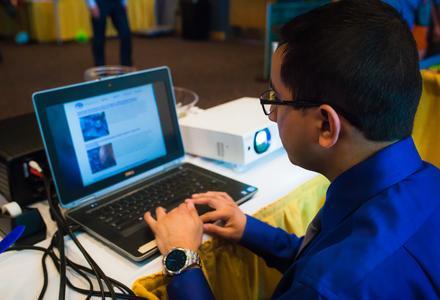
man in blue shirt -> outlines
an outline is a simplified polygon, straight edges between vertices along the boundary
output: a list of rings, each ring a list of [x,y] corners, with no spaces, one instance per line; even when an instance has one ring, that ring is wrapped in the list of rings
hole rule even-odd
[[[283,276],[273,295],[273,299],[436,299],[440,297],[440,170],[421,159],[411,138],[413,123],[421,92],[421,77],[418,67],[417,49],[409,28],[396,10],[378,0],[345,0],[324,6],[294,19],[282,28],[281,34],[283,42],[273,55],[271,75],[271,89],[261,95],[260,100],[271,120],[277,123],[282,141],[291,162],[323,174],[331,181],[323,207],[309,226],[305,237],[300,238],[244,214],[227,194],[216,192],[195,195],[177,208],[167,213],[161,208],[156,209],[156,220],[147,212],[144,218],[155,234],[159,249],[165,257],[164,269],[173,276],[167,288],[170,299],[214,299],[213,295],[201,270],[197,266],[197,250],[200,245],[203,231],[241,244],[265,259],[266,263],[282,272]],[[194,204],[210,205],[215,210],[198,217]],[[184,257],[195,264],[186,265],[179,263]]]

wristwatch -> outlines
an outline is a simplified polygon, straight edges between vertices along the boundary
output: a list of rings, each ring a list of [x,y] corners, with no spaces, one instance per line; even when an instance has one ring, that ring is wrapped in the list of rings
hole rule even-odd
[[[167,275],[175,275],[179,274],[188,268],[192,266],[196,265],[200,266],[200,258],[197,252],[187,249],[177,247],[172,249],[163,257],[163,261],[164,270]]]

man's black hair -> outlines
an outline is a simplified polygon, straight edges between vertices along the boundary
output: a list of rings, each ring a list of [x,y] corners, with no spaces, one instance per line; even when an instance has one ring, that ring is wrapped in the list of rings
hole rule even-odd
[[[422,81],[419,69],[417,48],[411,32],[406,23],[394,8],[378,0],[342,0],[321,7],[292,20],[281,29],[282,42],[287,44],[281,68],[281,76],[283,83],[291,89],[294,99],[324,100],[341,108],[346,112],[356,117],[358,124],[354,124],[364,135],[367,139],[375,141],[394,141],[411,135],[415,113],[420,99]]]

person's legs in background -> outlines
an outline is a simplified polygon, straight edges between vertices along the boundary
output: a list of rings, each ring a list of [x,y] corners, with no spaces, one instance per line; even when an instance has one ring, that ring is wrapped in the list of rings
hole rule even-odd
[[[131,35],[126,9],[120,1],[116,1],[112,3],[114,6],[110,15],[115,28],[117,29],[120,42],[120,61],[121,65],[128,66],[132,66],[132,46]]]
[[[432,0],[431,13],[432,21],[429,28],[428,37],[428,47],[426,55],[426,57],[432,56],[440,54],[440,0]]]
[[[109,9],[105,1],[101,1],[97,0],[97,4],[99,8],[99,16],[93,17],[92,18],[93,35],[92,48],[95,66],[101,66],[105,65],[105,51],[106,29],[106,21],[108,14]]]

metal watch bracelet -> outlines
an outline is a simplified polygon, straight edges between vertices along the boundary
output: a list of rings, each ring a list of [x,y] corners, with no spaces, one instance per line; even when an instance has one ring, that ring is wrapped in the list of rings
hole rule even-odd
[[[201,267],[201,262],[199,254],[195,251],[188,249],[177,247],[175,247],[170,250],[167,254],[163,256],[162,262],[165,274],[168,275],[172,276],[177,275],[181,273],[185,270],[195,265]],[[186,256],[186,261],[183,267],[176,271],[172,271],[167,268],[166,265],[166,261],[169,253],[170,253],[175,250],[179,250],[184,252]]]

